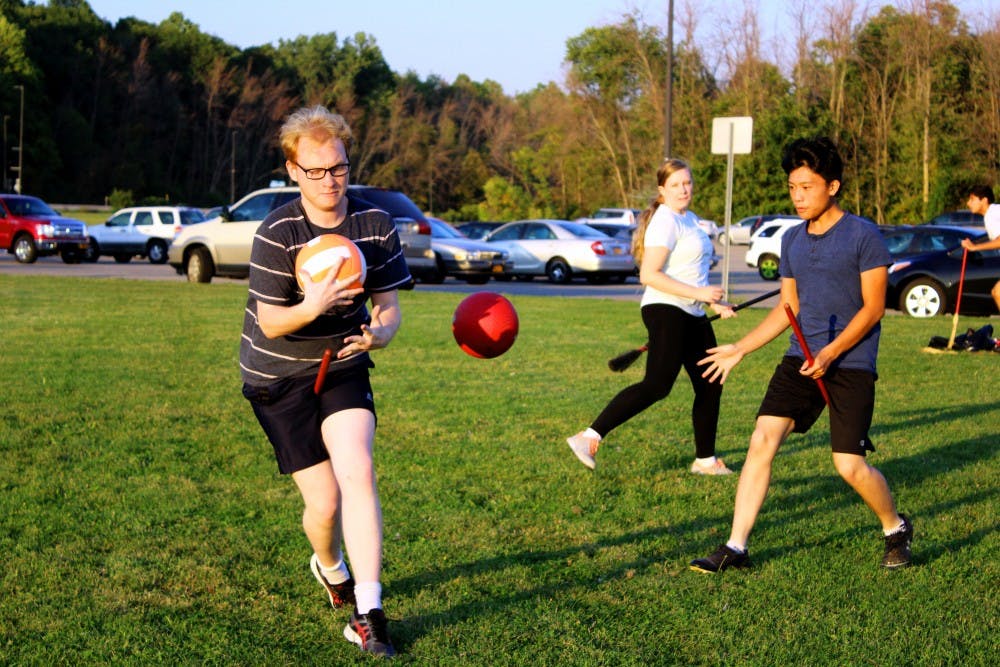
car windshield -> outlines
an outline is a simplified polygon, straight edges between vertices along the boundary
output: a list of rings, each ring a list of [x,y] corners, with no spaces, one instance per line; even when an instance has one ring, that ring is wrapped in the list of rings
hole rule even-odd
[[[601,239],[608,238],[608,235],[585,224],[570,222],[557,222],[558,226],[568,231],[574,235],[583,238]]]
[[[41,200],[37,198],[28,196],[19,196],[15,197],[5,197],[4,201],[13,215],[30,217],[31,216],[40,217],[59,216],[56,212]]]
[[[468,238],[449,225],[432,219],[428,219],[432,232],[432,237],[441,238]]]
[[[180,209],[181,224],[184,225],[193,224],[205,221],[208,218],[200,210],[194,209]]]
[[[383,209],[395,218],[405,217],[420,221],[424,220],[423,212],[405,195],[399,192],[371,187],[350,188],[350,193],[379,208]]]

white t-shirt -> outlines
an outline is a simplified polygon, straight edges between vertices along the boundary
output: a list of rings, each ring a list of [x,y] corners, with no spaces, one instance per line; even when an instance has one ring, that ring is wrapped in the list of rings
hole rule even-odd
[[[984,220],[987,233],[990,239],[993,240],[1000,237],[1000,204],[989,204],[987,211],[984,216]]]
[[[664,247],[668,249],[666,264],[659,269],[669,277],[692,286],[700,287],[709,285],[709,273],[714,250],[711,240],[699,226],[697,216],[690,211],[680,214],[673,212],[668,206],[660,205],[653,214],[644,236],[644,245],[647,250],[652,247]],[[692,315],[703,316],[704,312],[701,302],[671,294],[646,286],[641,302],[642,306],[656,303],[673,305]]]

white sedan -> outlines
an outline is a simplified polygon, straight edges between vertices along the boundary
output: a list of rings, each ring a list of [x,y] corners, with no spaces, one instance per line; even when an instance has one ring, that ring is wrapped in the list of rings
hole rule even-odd
[[[567,283],[577,276],[585,276],[589,282],[599,282],[614,279],[622,281],[636,273],[629,242],[613,238],[584,224],[563,220],[539,219],[511,222],[493,231],[483,241],[507,251],[513,264],[510,275],[527,280],[543,275],[555,283]]]
[[[749,249],[746,254],[746,265],[758,269],[759,276],[765,280],[777,280],[779,276],[779,269],[781,242],[783,235],[791,228],[803,222],[800,218],[782,218],[766,223],[751,236]]]

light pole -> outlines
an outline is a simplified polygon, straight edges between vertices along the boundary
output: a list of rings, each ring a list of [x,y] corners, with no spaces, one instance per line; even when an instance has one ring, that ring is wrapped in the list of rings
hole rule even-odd
[[[666,108],[664,150],[664,157],[668,158],[672,157],[672,109],[673,87],[673,34],[674,4],[673,0],[669,0],[668,5],[667,50],[667,62],[665,106]]]
[[[23,190],[23,140],[24,118],[24,99],[25,91],[23,85],[17,85],[14,87],[20,89],[20,117],[19,130],[17,178],[15,181],[15,191],[20,195]]]
[[[230,204],[235,201],[235,186],[236,168],[235,164],[236,148],[236,135],[237,131],[232,129],[231,162],[230,185]]]
[[[7,187],[7,176],[8,172],[7,165],[7,124],[10,117],[8,114],[3,115],[2,130],[3,139],[2,142],[3,146],[2,163],[2,172],[0,172],[0,191],[6,191]]]

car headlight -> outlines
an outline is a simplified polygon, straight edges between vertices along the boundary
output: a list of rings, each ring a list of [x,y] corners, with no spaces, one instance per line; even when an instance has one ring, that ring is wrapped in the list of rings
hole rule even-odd
[[[55,236],[55,227],[51,224],[43,224],[38,227],[38,233],[42,236],[50,237]]]
[[[455,251],[454,254],[454,259],[457,261],[466,261],[468,256],[466,252],[462,251]]]

